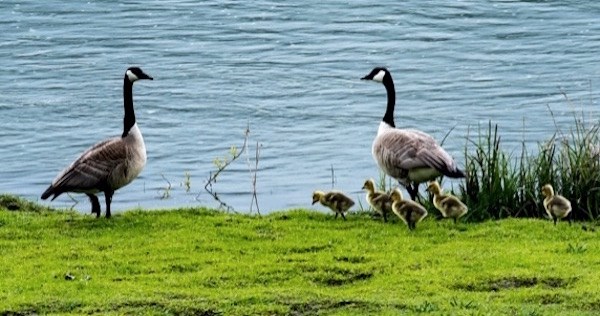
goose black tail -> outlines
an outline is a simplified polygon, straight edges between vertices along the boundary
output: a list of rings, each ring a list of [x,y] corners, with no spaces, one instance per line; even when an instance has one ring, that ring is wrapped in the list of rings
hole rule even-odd
[[[454,170],[446,170],[443,172],[443,175],[451,178],[465,178],[466,176],[466,174],[461,170],[457,168]]]
[[[51,185],[42,193],[41,198],[43,200],[45,200],[52,195],[54,195],[51,200],[54,200],[60,193],[55,192],[55,188]]]

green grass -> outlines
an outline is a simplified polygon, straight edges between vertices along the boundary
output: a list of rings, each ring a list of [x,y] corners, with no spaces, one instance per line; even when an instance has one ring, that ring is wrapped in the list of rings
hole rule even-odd
[[[427,314],[460,315],[597,315],[600,311],[599,238],[590,223],[572,225],[562,222],[555,226],[548,220],[532,219],[511,219],[454,225],[451,221],[435,221],[432,215],[411,232],[398,222],[382,223],[365,214],[350,214],[347,221],[333,219],[333,215],[304,210],[287,211],[263,216],[236,215],[204,209],[180,209],[168,211],[131,211],[116,215],[110,220],[69,212],[53,210],[3,195],[0,199],[0,315],[58,314],[65,315],[95,314],[108,315],[369,315]]]

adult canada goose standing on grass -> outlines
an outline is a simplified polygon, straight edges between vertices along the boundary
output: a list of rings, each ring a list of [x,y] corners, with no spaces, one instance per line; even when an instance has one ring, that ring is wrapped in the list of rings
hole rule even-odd
[[[413,200],[418,197],[418,184],[434,179],[439,176],[443,175],[453,178],[460,178],[465,177],[465,173],[459,169],[450,155],[429,135],[421,131],[413,129],[399,129],[395,127],[394,118],[395,96],[395,88],[391,74],[386,68],[376,67],[369,74],[361,79],[383,83],[387,91],[387,108],[372,145],[372,154],[378,165],[385,173],[399,181],[407,190]]]
[[[547,184],[542,187],[542,193],[545,197],[543,203],[545,209],[547,213],[553,220],[555,226],[558,219],[568,218],[569,224],[571,224],[570,214],[572,210],[571,204],[569,200],[560,195],[556,195],[553,188],[551,184]]]
[[[89,198],[92,205],[92,211],[98,218],[100,214],[100,205],[95,193],[104,192],[106,204],[106,217],[111,218],[110,206],[114,192],[118,189],[128,184],[139,175],[146,163],[146,149],[142,135],[137,125],[133,106],[132,89],[133,83],[138,80],[145,79],[154,80],[138,67],[131,67],[126,70],[124,78],[123,92],[124,98],[124,129],[121,136],[108,139],[98,143],[88,149],[76,160],[59,174],[42,195],[42,200],[52,196],[52,200],[65,192],[85,193]]]

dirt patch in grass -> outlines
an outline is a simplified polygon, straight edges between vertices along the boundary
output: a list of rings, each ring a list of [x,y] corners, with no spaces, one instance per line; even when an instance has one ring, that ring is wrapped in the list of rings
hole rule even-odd
[[[454,286],[456,289],[479,292],[495,292],[503,290],[507,290],[521,288],[527,288],[541,285],[550,288],[566,288],[577,280],[574,278],[558,278],[550,277],[546,278],[528,277],[516,277],[513,276],[509,277],[487,280],[476,283],[459,283]]]
[[[373,277],[374,273],[370,270],[356,268],[348,269],[350,268],[332,267],[320,267],[322,268],[308,269],[307,273],[305,274],[308,279],[315,283],[327,286],[339,286],[367,280]]]
[[[334,247],[330,244],[326,244],[322,245],[315,245],[300,247],[294,247],[287,249],[288,254],[289,253],[294,253],[298,254],[307,253],[319,252]]]
[[[364,263],[370,261],[369,259],[363,256],[337,256],[333,258],[339,262],[359,263]]]
[[[333,311],[342,309],[347,310],[354,310],[363,312],[367,310],[371,311],[376,314],[383,307],[379,304],[364,301],[352,300],[342,300],[338,301],[330,300],[323,300],[321,301],[314,301],[298,303],[293,303],[289,304],[289,312],[285,315],[297,316],[326,314]]]
[[[4,209],[10,211],[20,211],[39,212],[49,210],[49,208],[36,203],[34,203],[18,197],[10,195],[0,194],[0,210]]]

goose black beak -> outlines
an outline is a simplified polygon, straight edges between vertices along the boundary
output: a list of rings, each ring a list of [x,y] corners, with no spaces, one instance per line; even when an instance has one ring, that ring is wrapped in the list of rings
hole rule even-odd
[[[361,80],[370,80],[372,79],[367,76],[369,75],[362,77]]]

